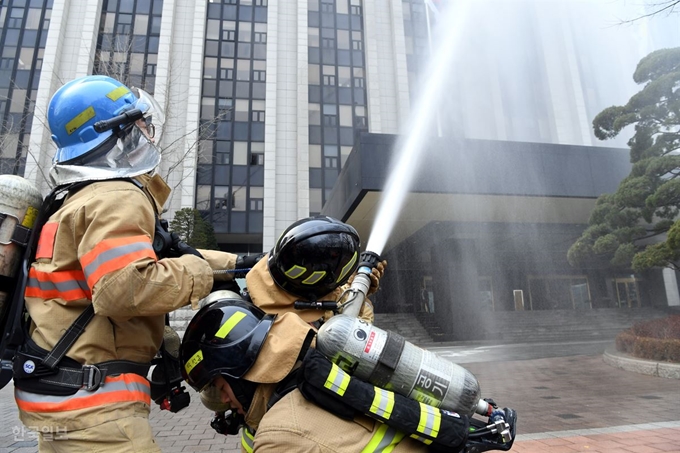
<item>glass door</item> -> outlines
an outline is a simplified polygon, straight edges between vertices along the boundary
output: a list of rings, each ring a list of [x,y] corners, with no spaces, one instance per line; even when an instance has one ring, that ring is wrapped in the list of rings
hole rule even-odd
[[[618,278],[613,280],[616,288],[617,304],[618,308],[636,308],[640,307],[640,300],[637,279],[633,278]]]

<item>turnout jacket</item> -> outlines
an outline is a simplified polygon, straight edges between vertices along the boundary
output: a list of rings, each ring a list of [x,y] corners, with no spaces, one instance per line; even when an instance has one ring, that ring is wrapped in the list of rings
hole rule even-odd
[[[41,232],[35,260],[31,267],[25,295],[26,307],[31,318],[30,337],[40,347],[50,350],[87,305],[93,304],[95,315],[83,333],[68,351],[67,356],[84,365],[116,360],[148,363],[158,351],[163,338],[165,314],[188,304],[196,308],[200,299],[208,295],[213,284],[212,269],[234,269],[236,255],[215,251],[200,251],[206,260],[190,255],[158,260],[152,248],[156,219],[171,190],[160,177],[143,175],[134,179],[141,183],[142,189],[130,181],[116,180],[93,182],[68,195],[60,209],[50,217]],[[97,391],[79,390],[71,396],[40,395],[15,389],[15,396],[22,422],[28,426],[57,426],[61,429],[74,430],[86,428],[131,415],[148,416],[150,403],[149,382],[135,373],[126,373],[108,377]],[[232,278],[224,274],[217,278]]]
[[[278,452],[331,453],[344,453],[369,452],[374,453],[390,451],[394,453],[424,453],[428,451],[427,446],[388,426],[364,416],[359,416],[352,420],[342,419],[306,400],[298,390],[294,390],[279,401],[268,411],[262,419],[254,437],[245,431],[242,442],[242,451],[260,453]]]

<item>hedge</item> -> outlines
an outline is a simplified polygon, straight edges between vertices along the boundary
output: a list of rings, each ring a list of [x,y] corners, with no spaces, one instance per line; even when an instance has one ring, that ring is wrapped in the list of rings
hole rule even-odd
[[[657,361],[675,362],[680,363],[680,315],[672,315],[665,318],[641,322],[634,325],[630,328],[618,334],[616,338],[616,346],[617,350],[640,358]]]

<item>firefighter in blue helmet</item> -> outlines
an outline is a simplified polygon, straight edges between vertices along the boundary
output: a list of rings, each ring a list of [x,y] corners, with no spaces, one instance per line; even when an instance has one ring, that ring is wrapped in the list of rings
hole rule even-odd
[[[184,244],[174,241],[161,249],[153,246],[160,214],[171,190],[155,171],[162,158],[155,135],[164,117],[153,97],[141,90],[136,92],[107,76],[88,76],[66,83],[54,95],[49,103],[48,122],[57,149],[49,176],[54,185],[68,191],[63,202],[43,224],[25,295],[26,307],[31,319],[26,343],[14,359],[15,397],[23,424],[40,427],[39,451],[158,452],[148,420],[152,390],[146,373],[164,338],[166,313],[187,305],[196,306],[214,285],[213,269],[235,269],[236,254],[204,250],[188,255]],[[215,279],[232,279],[229,273],[217,274]],[[78,335],[78,326],[85,329]]]

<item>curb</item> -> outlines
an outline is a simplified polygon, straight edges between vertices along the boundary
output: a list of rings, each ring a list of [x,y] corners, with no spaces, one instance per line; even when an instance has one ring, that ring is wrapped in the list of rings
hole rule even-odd
[[[636,358],[624,353],[617,351],[614,345],[606,348],[603,357],[604,362],[612,366],[636,373],[654,376],[663,378],[680,380],[680,364],[665,362],[659,362]]]

